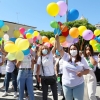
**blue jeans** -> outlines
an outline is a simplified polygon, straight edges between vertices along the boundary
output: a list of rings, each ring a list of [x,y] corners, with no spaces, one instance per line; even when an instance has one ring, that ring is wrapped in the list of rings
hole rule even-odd
[[[34,97],[33,88],[33,84],[32,71],[30,70],[19,70],[17,79],[19,91],[19,100],[23,100],[24,95],[25,85],[25,83],[28,91],[28,93],[30,100],[35,100]]]
[[[12,77],[12,82],[14,87],[14,91],[17,92],[17,75],[16,75],[12,72],[13,73],[6,72],[5,81],[4,79],[5,91],[7,92],[9,87],[9,83]]]
[[[74,100],[83,100],[84,92],[84,83],[83,83],[79,85],[74,87],[70,87],[63,85],[63,89],[65,100],[73,100],[74,97]]]

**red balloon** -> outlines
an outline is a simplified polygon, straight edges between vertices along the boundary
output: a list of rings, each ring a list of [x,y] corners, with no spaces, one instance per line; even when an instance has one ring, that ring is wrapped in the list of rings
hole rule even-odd
[[[59,26],[64,25],[60,22],[58,22]]]
[[[27,39],[25,34],[24,36],[23,34],[24,39]]]
[[[69,30],[65,31],[67,32],[62,32],[62,35],[66,37],[69,35]]]
[[[97,36],[93,35],[92,39],[93,39]]]

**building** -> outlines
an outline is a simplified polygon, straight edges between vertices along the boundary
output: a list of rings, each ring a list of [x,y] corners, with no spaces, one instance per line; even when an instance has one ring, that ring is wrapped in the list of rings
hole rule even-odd
[[[100,29],[100,23],[99,23],[94,26],[98,29]]]
[[[31,29],[35,30],[37,28],[35,27],[26,25],[20,24],[14,22],[4,21],[6,26],[7,24],[9,27],[9,31],[6,33],[10,36],[8,37],[13,37],[13,34],[14,30],[18,30],[19,28],[24,27],[26,30],[31,28]]]

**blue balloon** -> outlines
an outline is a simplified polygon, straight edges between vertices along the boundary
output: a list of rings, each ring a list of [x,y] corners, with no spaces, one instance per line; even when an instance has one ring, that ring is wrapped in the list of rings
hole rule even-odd
[[[34,30],[30,29],[29,30],[28,28],[27,33],[29,33],[33,34]]]
[[[61,34],[61,30],[59,28],[55,28],[57,29],[54,29],[54,33],[56,36],[56,34],[60,35]]]
[[[97,36],[97,41],[100,42],[100,35],[98,38]]]
[[[35,44],[34,46],[33,44],[32,48],[36,48]]]
[[[98,37],[95,37],[94,40],[98,41]]]
[[[0,42],[2,39],[3,38],[0,38]]]
[[[1,19],[0,21],[0,27],[1,29],[4,25],[4,23]]]
[[[72,9],[68,11],[68,13],[67,18],[68,16],[68,21],[72,21],[76,20],[79,16],[79,14],[78,10],[74,9]]]
[[[28,55],[30,53],[30,49],[26,49],[28,50],[21,51],[25,54],[23,55]]]
[[[15,42],[16,40],[16,38],[10,38],[10,41]]]
[[[56,55],[60,56],[60,54],[58,50],[56,50]]]
[[[24,33],[26,36],[27,32],[27,31],[25,31]]]

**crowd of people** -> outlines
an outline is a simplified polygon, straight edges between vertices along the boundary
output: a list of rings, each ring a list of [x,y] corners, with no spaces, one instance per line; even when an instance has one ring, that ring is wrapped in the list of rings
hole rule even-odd
[[[9,95],[8,93],[9,83],[12,78],[12,86],[14,90],[14,98],[18,97],[17,96],[17,92],[19,92],[19,95],[18,100],[23,100],[24,96],[24,92],[25,92],[26,100],[35,100],[34,93],[34,89],[37,88],[38,90],[42,90],[42,96],[43,100],[47,100],[48,96],[48,87],[50,86],[54,100],[59,100],[58,95],[62,95],[63,97],[62,100],[83,100],[84,94],[84,85],[85,83],[87,87],[89,100],[97,100],[95,95],[96,93],[96,88],[97,82],[95,74],[97,67],[100,68],[100,55],[94,55],[94,53],[93,49],[91,45],[87,45],[84,47],[84,51],[80,51],[77,45],[78,44],[73,44],[67,49],[69,50],[64,50],[59,41],[59,37],[57,34],[55,37],[55,42],[52,48],[49,47],[44,45],[39,45],[38,47],[35,43],[36,47],[27,55],[25,55],[23,61],[18,61],[14,60],[12,61],[7,58],[7,55],[8,53],[4,51],[4,44],[3,42],[0,48],[0,65],[1,67],[4,63],[6,66],[6,71],[3,87],[5,91],[2,96],[4,97],[5,96]],[[36,86],[33,86],[34,81],[33,80],[33,73],[35,77],[37,82]],[[32,43],[29,48],[30,50],[32,46]],[[0,76],[1,78],[1,73]],[[40,85],[41,83],[41,87]]]

